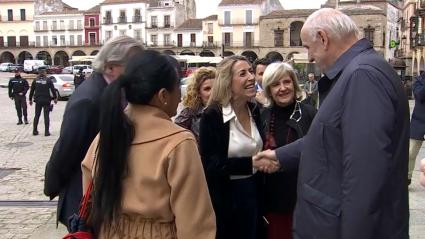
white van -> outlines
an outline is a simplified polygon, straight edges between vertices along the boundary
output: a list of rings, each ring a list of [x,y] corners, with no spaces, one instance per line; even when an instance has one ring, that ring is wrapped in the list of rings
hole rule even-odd
[[[43,60],[24,60],[24,72],[28,73],[32,72],[36,72],[39,67],[41,66],[45,66],[45,64]]]
[[[91,74],[93,71],[92,67],[90,65],[86,65],[80,64],[78,65],[73,65],[72,70],[74,75],[78,73],[80,69],[83,69],[83,73],[87,75],[87,74]]]

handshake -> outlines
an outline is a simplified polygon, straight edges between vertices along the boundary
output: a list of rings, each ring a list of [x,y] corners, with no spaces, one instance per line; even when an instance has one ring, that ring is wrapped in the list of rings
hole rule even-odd
[[[280,164],[276,157],[276,154],[274,150],[266,150],[261,152],[260,152],[252,157],[253,167],[258,170],[267,173],[273,173],[279,170],[280,168]]]

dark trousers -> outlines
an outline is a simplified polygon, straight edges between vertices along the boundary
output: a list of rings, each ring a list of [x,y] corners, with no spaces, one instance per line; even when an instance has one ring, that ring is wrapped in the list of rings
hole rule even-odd
[[[26,96],[24,95],[16,95],[15,97],[14,95],[15,106],[17,113],[19,123],[20,122],[22,122],[22,115],[23,115],[25,120],[27,120],[27,109]]]
[[[227,238],[254,239],[257,237],[257,230],[259,215],[258,211],[257,190],[257,183],[254,176],[244,179],[239,179],[231,180],[232,200],[232,210],[231,214],[232,220],[231,233],[232,235]]]
[[[35,113],[33,125],[33,130],[34,132],[37,131],[38,124],[41,111],[43,108],[44,118],[45,128],[45,132],[49,132],[49,121],[50,105],[50,101],[49,103],[41,102],[37,103],[36,101],[35,106]]]

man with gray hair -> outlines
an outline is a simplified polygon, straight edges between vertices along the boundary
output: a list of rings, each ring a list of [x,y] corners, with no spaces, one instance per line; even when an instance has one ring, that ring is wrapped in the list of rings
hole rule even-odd
[[[302,44],[307,48],[310,62],[315,61],[325,75],[318,81],[321,105],[307,134],[302,139],[273,151],[265,151],[256,156],[255,160],[266,159],[278,159],[281,170],[295,170],[299,168],[297,205],[294,214],[294,238],[301,239],[319,238],[324,239],[400,239],[409,238],[409,215],[407,181],[409,130],[409,111],[407,98],[397,75],[390,65],[375,51],[367,39],[359,39],[357,26],[348,16],[335,9],[320,9],[308,17],[301,31]],[[263,170],[271,172],[276,168],[264,166]]]
[[[81,86],[77,88],[69,100],[64,113],[59,139],[57,141],[53,149],[50,159],[46,165],[45,178],[44,193],[52,199],[59,195],[57,218],[63,225],[68,225],[68,218],[75,213],[78,213],[79,205],[82,195],[82,178],[80,165],[85,156],[86,152],[99,130],[99,100],[105,87],[110,83],[118,79],[124,71],[130,57],[134,54],[143,50],[142,45],[134,39],[126,36],[121,36],[109,40],[100,50],[93,63],[94,72],[89,79],[83,82]]]

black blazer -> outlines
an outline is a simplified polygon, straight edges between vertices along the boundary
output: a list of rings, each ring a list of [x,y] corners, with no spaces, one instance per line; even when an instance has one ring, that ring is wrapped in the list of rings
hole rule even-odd
[[[95,72],[92,78],[84,81],[82,85],[77,88],[69,100],[64,113],[59,139],[57,141],[52,151],[51,157],[46,166],[45,173],[45,177],[44,194],[52,199],[59,195],[58,210],[57,214],[58,220],[64,224],[67,224],[68,217],[73,213],[77,213],[82,194],[82,185],[81,162],[84,158],[91,143],[99,131],[99,111],[100,105],[99,101],[102,93],[107,84],[102,75]]]
[[[252,157],[228,158],[228,154],[230,127],[230,122],[223,123],[223,117],[221,105],[217,104],[213,104],[206,108],[201,118],[200,127],[200,151],[211,198],[216,215],[217,221],[217,238],[226,238],[229,236],[228,229],[232,224],[229,214],[231,211],[230,175],[247,175],[252,174]],[[259,106],[253,103],[248,103],[250,110],[264,143],[263,125],[260,118],[260,110]]]

